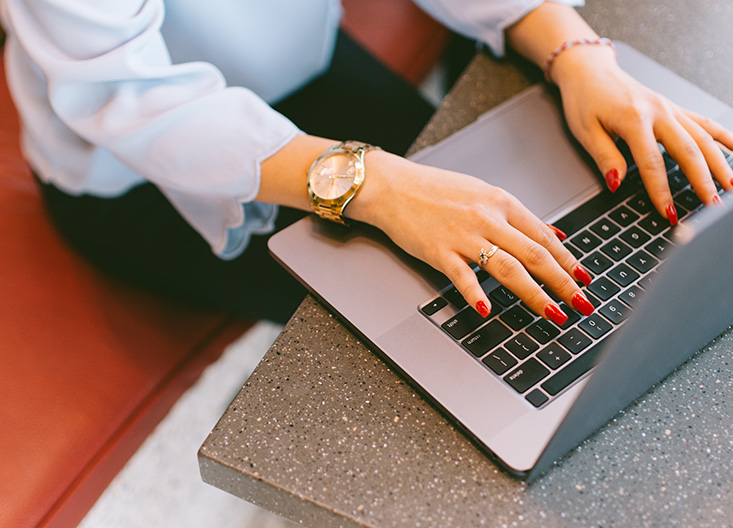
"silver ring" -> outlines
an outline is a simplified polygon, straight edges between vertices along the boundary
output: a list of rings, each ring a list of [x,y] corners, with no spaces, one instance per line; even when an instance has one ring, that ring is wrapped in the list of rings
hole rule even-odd
[[[499,247],[492,244],[488,251],[482,247],[479,254],[478,264],[483,268],[487,264],[489,259],[498,251]]]

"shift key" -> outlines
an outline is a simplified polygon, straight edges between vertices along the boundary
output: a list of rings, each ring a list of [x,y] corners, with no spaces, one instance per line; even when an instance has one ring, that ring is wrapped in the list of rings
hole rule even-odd
[[[523,393],[542,379],[548,375],[550,371],[534,358],[530,358],[514,370],[504,377],[504,380],[518,392]]]

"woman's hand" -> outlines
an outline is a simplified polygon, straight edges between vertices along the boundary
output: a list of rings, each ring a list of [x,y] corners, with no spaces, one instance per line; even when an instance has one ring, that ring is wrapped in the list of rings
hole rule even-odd
[[[733,149],[733,134],[715,122],[683,109],[635,80],[618,66],[611,50],[604,46],[586,45],[567,49],[556,58],[551,71],[553,81],[557,83],[560,89],[567,122],[574,135],[594,159],[611,190],[615,191],[625,178],[627,168],[625,160],[614,142],[614,138],[620,137],[628,144],[648,193],[658,212],[675,224],[677,218],[662,156],[658,145],[658,141],[678,163],[698,196],[705,205],[720,203],[713,177],[726,192],[733,190],[733,173],[717,142]]]
[[[382,230],[405,251],[429,264],[446,275],[471,306],[485,317],[491,312],[491,305],[472,268],[479,261],[482,248],[488,251],[495,245],[499,248],[484,264],[484,269],[519,297],[535,312],[560,324],[568,318],[532,276],[545,285],[570,306],[585,315],[592,313],[593,306],[581,291],[575,280],[588,284],[591,277],[559,240],[556,232],[531,213],[512,195],[471,176],[420,165],[385,152],[373,151],[366,155],[367,178],[363,188],[346,210],[350,217],[369,222]]]

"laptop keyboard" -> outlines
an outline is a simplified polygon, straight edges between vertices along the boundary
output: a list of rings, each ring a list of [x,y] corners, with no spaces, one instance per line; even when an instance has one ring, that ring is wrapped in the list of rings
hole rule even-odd
[[[564,244],[592,274],[594,281],[583,291],[597,311],[584,318],[558,299],[551,291],[547,291],[569,317],[562,327],[538,316],[515,295],[482,270],[477,270],[477,275],[492,304],[492,311],[487,318],[481,317],[451,285],[419,307],[420,311],[439,327],[484,367],[503,380],[507,387],[536,408],[544,406],[592,368],[601,349],[599,344],[619,328],[634,309],[639,299],[654,281],[657,269],[683,232],[685,224],[694,221],[690,216],[703,206],[674,160],[663,152],[669,181],[680,223],[674,228],[656,212],[643,187],[635,167],[630,165],[625,182],[615,193],[604,191],[555,223],[568,237]],[[728,156],[729,165],[733,166],[733,158]]]

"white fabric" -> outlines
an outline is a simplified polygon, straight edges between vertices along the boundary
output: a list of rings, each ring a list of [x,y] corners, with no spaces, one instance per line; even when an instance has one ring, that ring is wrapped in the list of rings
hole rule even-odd
[[[221,258],[233,258],[245,248],[251,234],[272,231],[276,206],[253,202],[260,185],[260,163],[277,151],[301,131],[267,105],[289,94],[329,66],[341,11],[340,0],[0,0],[0,14],[8,35],[5,52],[8,81],[23,123],[23,149],[38,176],[69,193],[113,197],[147,180],[156,185]],[[503,53],[503,30],[538,4],[541,0],[416,0],[423,8],[453,29],[487,43],[498,54]]]

